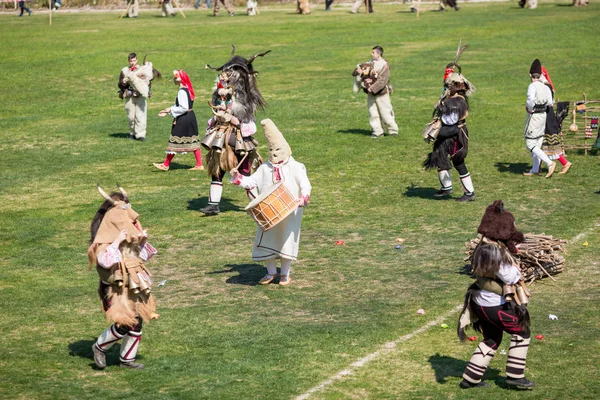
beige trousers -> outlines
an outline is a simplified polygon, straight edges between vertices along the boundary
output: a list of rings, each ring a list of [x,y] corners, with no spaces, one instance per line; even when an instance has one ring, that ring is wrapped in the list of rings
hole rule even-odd
[[[395,118],[389,94],[388,93],[381,95],[373,95],[372,93],[368,93],[368,107],[370,119],[369,123],[375,136],[380,136],[384,134],[384,132],[381,121],[383,121],[389,135],[398,135],[398,126],[395,121]]]
[[[129,122],[130,130],[130,135],[135,136],[137,139],[146,137],[147,106],[146,98],[139,96],[141,97],[126,97],[125,108]]]
[[[129,8],[128,13],[128,17],[131,18],[137,17],[139,14],[139,1],[137,0],[129,0],[130,4],[131,2],[132,4]]]
[[[167,17],[169,15],[175,15],[175,12],[172,3],[170,2],[167,3],[163,2],[162,5],[162,15],[163,17]]]

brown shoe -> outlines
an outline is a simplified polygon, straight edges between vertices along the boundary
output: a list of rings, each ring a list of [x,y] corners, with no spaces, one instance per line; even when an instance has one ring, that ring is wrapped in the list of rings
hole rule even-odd
[[[261,281],[257,282],[261,285],[265,285],[270,283],[280,275],[278,274],[273,274],[275,275],[268,274],[259,280]]]
[[[189,169],[190,171],[195,170],[203,171],[205,169],[203,165],[199,165],[195,166]]]
[[[168,171],[169,169],[169,167],[164,165],[163,163],[153,163],[153,167],[154,166],[158,169],[164,171]]]
[[[545,176],[545,178],[550,178],[553,174],[555,170],[557,162],[552,162],[552,163],[548,168],[548,172]]]
[[[538,175],[538,173],[530,171],[526,171],[528,172],[524,172],[523,175],[526,176],[530,177],[536,175]]]
[[[557,174],[566,174],[572,165],[572,163],[571,162],[567,162],[567,164],[563,166],[562,170]]]
[[[289,275],[281,275],[279,282],[279,285],[284,286],[288,285],[291,283],[291,279]]]

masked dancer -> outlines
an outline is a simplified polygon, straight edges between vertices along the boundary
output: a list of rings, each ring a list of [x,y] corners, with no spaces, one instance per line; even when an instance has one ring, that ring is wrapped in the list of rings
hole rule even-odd
[[[90,267],[95,264],[100,278],[98,291],[107,320],[113,323],[97,339],[92,346],[95,364],[102,370],[106,367],[106,352],[121,339],[120,356],[120,367],[142,369],[145,365],[135,362],[142,333],[142,323],[157,318],[155,301],[151,292],[152,278],[144,263],[156,254],[156,250],[147,241],[147,232],[143,230],[139,220],[139,216],[131,207],[127,193],[119,186],[119,192],[108,194],[98,186],[98,190],[105,200],[93,219],[91,227],[91,244],[88,250]]]
[[[297,259],[298,253],[303,207],[308,204],[311,191],[311,186],[307,176],[305,166],[294,159],[289,145],[282,134],[270,119],[266,119],[261,122],[269,148],[269,160],[260,166],[254,174],[248,177],[241,174],[235,169],[231,171],[231,182],[248,190],[257,189],[259,194],[263,193],[280,181],[297,200],[298,206],[291,214],[266,232],[260,226],[257,229],[252,256],[253,261],[265,261],[267,273],[258,284],[269,284],[279,277],[279,285],[287,285],[291,282],[290,275],[291,263]],[[280,273],[277,272],[276,259],[280,259],[281,269]]]
[[[262,160],[256,149],[258,143],[253,137],[256,132],[255,112],[262,109],[267,105],[258,88],[256,82],[256,76],[258,72],[254,70],[252,63],[258,57],[265,56],[269,51],[255,55],[247,59],[235,54],[235,45],[233,47],[231,60],[219,68],[206,67],[220,72],[213,93],[211,106],[214,114],[209,121],[206,135],[202,141],[202,145],[208,150],[207,159],[207,166],[208,172],[212,179],[209,192],[208,205],[199,210],[206,215],[217,215],[220,211],[219,205],[221,200],[223,189],[222,179],[225,174],[242,162],[239,171],[242,175],[249,176],[253,168],[257,168]],[[248,190],[247,195],[252,199],[256,197],[255,192]]]
[[[423,164],[426,169],[437,168],[440,185],[440,190],[433,195],[437,197],[449,196],[453,190],[452,181],[450,171],[452,164],[458,172],[464,193],[462,197],[455,199],[459,202],[467,202],[475,199],[475,192],[470,174],[465,163],[468,150],[468,133],[466,122],[469,108],[468,99],[476,89],[462,74],[460,65],[456,62],[467,46],[459,47],[454,61],[446,66],[444,77],[444,91],[435,108],[434,113],[441,119],[442,125],[438,135],[433,145],[433,149]]]

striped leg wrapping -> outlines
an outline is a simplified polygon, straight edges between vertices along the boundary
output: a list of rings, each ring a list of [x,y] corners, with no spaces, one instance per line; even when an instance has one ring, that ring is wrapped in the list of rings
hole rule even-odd
[[[223,186],[222,182],[216,181],[212,181],[210,186],[208,204],[211,205],[219,205],[219,204],[221,200],[223,190]]]
[[[116,328],[115,323],[113,325],[106,329],[98,338],[96,342],[96,348],[103,352],[105,352],[109,349],[119,340],[124,336],[119,334]]]
[[[508,378],[519,379],[525,377],[524,372],[526,364],[526,358],[530,342],[530,338],[525,339],[518,335],[512,335],[509,349],[507,357],[506,374]]]
[[[440,186],[441,190],[451,190],[452,188],[452,182],[450,174],[448,170],[438,170],[438,177],[440,182]]]
[[[463,374],[463,378],[473,384],[479,384],[485,372],[496,352],[484,343],[481,342],[468,363]]]
[[[460,177],[461,183],[463,187],[465,193],[470,194],[474,193],[474,188],[471,177],[470,178],[470,173],[466,173],[468,174],[462,175]]]
[[[142,332],[137,332],[131,331],[124,337],[121,346],[120,357],[120,361],[124,363],[131,363],[135,360],[142,334]]]

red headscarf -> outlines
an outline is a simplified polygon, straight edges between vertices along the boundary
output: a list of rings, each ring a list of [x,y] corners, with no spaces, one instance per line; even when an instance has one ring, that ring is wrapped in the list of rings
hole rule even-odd
[[[542,74],[546,79],[550,85],[552,89],[552,91],[555,91],[555,89],[550,77],[550,76],[547,70],[543,65],[542,67]]]
[[[444,82],[451,73],[455,72],[454,68],[450,67],[445,69],[444,78]]]
[[[181,70],[177,70],[180,81],[183,86],[188,89],[190,95],[190,99],[193,101],[195,97],[195,95],[192,84],[189,77],[185,71]]]

